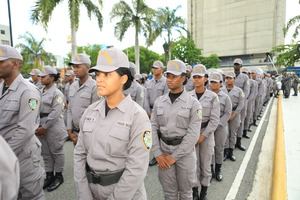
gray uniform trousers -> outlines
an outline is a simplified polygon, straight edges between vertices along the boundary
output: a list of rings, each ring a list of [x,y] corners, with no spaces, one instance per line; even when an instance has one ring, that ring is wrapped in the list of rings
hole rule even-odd
[[[200,185],[204,186],[208,186],[210,185],[210,181],[212,176],[211,172],[211,168],[210,166],[212,162],[212,157],[214,153],[214,147],[215,143],[214,134],[209,134],[209,136],[205,139],[203,143],[199,144],[196,145],[197,165],[197,175],[198,179],[196,185],[194,186],[199,187]]]
[[[240,118],[241,122],[239,127],[238,129],[238,133],[237,137],[242,137],[244,128],[244,124],[247,113],[247,108],[248,100],[245,100],[243,109],[242,110],[240,114]]]
[[[248,101],[247,108],[247,113],[244,124],[244,130],[248,130],[250,126],[250,125],[253,121],[253,116],[255,103],[255,99]]]
[[[229,133],[227,139],[226,138],[225,148],[230,148],[234,149],[235,147],[237,135],[237,132],[240,125],[240,113],[238,113],[233,119],[229,121]]]
[[[42,189],[44,182],[44,176],[41,176],[41,174],[44,174],[44,170],[42,166],[41,159],[42,161],[41,154],[41,144],[35,136],[27,143],[22,152],[17,156],[19,160],[20,170],[20,184],[18,200],[43,200],[45,199],[43,190]]]
[[[163,170],[159,168],[158,174],[160,182],[163,188],[165,200],[192,200],[192,194],[193,180],[195,180],[196,168],[196,156],[195,152],[193,152],[175,161],[177,162],[168,169],[164,170]]]
[[[64,122],[62,120],[58,120],[55,124],[55,125],[48,128],[45,136],[39,137],[40,141],[42,144],[42,154],[44,161],[45,167],[45,171],[48,172],[62,172],[64,167],[64,162],[65,160],[63,147],[65,140],[67,136]],[[43,123],[43,121],[47,118],[41,118],[41,123]]]
[[[257,96],[255,100],[255,104],[253,105],[255,105],[254,110],[254,120],[257,120],[258,116],[260,112],[260,104],[262,96]]]
[[[224,151],[225,143],[228,136],[228,125],[224,126],[220,126],[220,124],[214,133],[215,144],[214,151],[214,155],[212,161],[212,163],[221,164],[223,163]]]
[[[113,192],[116,185],[117,184],[113,184],[108,186],[102,186],[99,184],[95,184],[89,183],[89,187],[92,194],[94,200],[115,200],[114,198],[110,196]],[[147,200],[147,196],[144,184],[142,184],[142,186],[137,190],[135,194],[131,200]],[[89,199],[88,197],[87,199]],[[107,198],[108,197],[110,198]]]

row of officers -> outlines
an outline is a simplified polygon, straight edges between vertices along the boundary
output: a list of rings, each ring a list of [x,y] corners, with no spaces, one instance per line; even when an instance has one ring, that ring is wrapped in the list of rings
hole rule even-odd
[[[4,199],[45,199],[43,189],[50,191],[57,189],[63,182],[64,158],[63,145],[67,137],[74,143],[74,178],[77,198],[82,200],[97,199],[135,200],[147,199],[144,182],[150,160],[150,165],[156,164],[165,199],[205,199],[212,177],[222,182],[222,164],[225,159],[236,160],[233,152],[235,148],[246,151],[242,144],[242,138],[249,138],[247,134],[251,124],[255,126],[264,104],[268,101],[273,90],[273,82],[270,77],[255,69],[244,68],[241,58],[234,61],[234,71],[208,73],[205,66],[201,64],[191,67],[179,60],[169,60],[165,73],[163,62],[155,61],[152,67],[153,79],[142,83],[139,75],[135,75],[135,66],[128,61],[128,57],[120,50],[113,48],[106,49],[99,52],[96,66],[92,67],[89,57],[84,54],[78,54],[70,63],[74,70],[66,72],[66,82],[63,92],[58,89],[56,82],[60,76],[55,69],[46,66],[43,72],[31,71],[33,85],[24,79],[20,73],[23,58],[15,48],[0,44],[0,93],[0,134],[10,147],[0,158],[1,162],[9,161],[6,175],[10,179],[1,179],[0,196]],[[17,159],[5,159],[11,155],[12,150]],[[95,81],[90,77],[88,73],[95,73]]]

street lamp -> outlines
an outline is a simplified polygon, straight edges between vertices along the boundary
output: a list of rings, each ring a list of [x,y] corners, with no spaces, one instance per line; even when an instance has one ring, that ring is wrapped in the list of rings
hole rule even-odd
[[[9,21],[10,36],[10,40],[11,42],[10,43],[12,47],[13,45],[12,29],[11,17],[10,4],[10,0],[7,0],[8,9]]]

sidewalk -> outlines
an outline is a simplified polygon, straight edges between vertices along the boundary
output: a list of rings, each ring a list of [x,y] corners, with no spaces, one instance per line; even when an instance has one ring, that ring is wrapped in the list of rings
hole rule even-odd
[[[291,96],[287,99],[283,98],[283,110],[284,130],[285,140],[286,152],[287,180],[287,184],[288,200],[299,200],[300,198],[300,140],[300,96]]]

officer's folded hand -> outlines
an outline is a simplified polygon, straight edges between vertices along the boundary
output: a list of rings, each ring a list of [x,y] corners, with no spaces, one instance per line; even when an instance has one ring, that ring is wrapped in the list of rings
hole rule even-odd
[[[173,165],[176,161],[171,155],[165,155],[165,159],[167,162],[169,166]]]
[[[237,113],[236,112],[232,112],[230,117],[229,120],[230,121],[234,119]]]
[[[158,165],[159,168],[164,169],[169,169],[170,167],[170,166],[167,161],[165,155],[161,154],[163,155],[161,155],[157,157],[156,158]]]
[[[42,136],[46,135],[47,131],[48,130],[42,127],[38,127],[40,128],[36,129],[35,134],[38,136]]]
[[[206,137],[202,134],[201,133],[198,139],[198,144],[200,144],[205,141]]]

